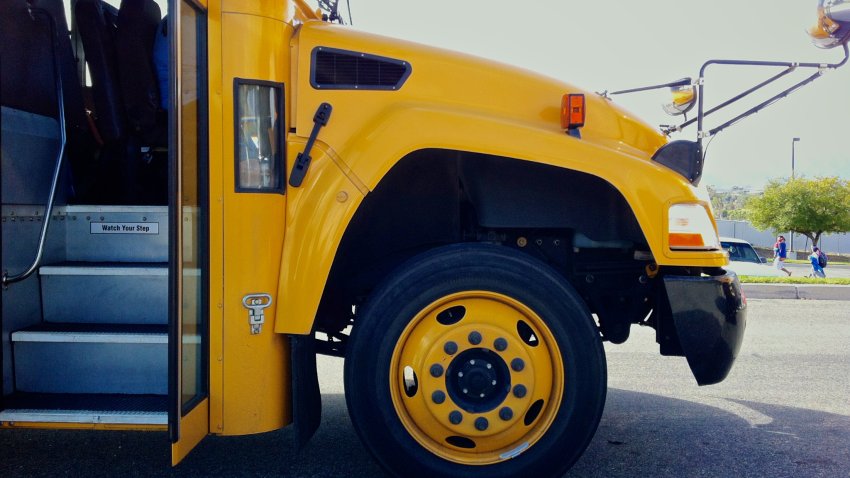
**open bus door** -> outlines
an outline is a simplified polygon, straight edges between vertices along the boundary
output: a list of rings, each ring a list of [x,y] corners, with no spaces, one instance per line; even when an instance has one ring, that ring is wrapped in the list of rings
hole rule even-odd
[[[209,356],[208,265],[207,148],[207,128],[206,7],[197,1],[181,0],[169,4],[169,18],[178,20],[168,22],[171,45],[171,113],[169,120],[171,163],[170,204],[170,276],[169,427],[172,444],[172,464],[176,466],[209,432]]]

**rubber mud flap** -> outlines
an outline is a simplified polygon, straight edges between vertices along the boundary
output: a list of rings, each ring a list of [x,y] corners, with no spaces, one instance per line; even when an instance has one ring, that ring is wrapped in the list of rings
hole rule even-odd
[[[318,428],[321,420],[321,396],[318,381],[316,365],[315,339],[312,335],[298,336],[290,336],[291,350],[292,392],[292,411],[294,430],[295,448],[299,451],[304,448]]]
[[[665,276],[664,281],[678,338],[693,374],[699,385],[708,385],[718,383],[727,376],[738,354],[746,325],[746,304],[737,275],[728,271],[725,275],[706,277],[684,276]]]

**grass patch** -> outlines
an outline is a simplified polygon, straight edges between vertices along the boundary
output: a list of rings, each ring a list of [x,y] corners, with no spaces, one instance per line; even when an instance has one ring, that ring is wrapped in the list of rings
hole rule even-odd
[[[791,277],[763,277],[742,275],[738,277],[742,283],[759,283],[782,284],[810,284],[833,285],[850,285],[850,278],[823,278]]]
[[[806,257],[805,259],[786,259],[785,263],[800,264],[810,264],[810,260]],[[829,264],[836,264],[847,265],[847,261],[834,260],[832,255],[828,256],[829,260]],[[773,261],[769,259],[768,263],[772,263]]]

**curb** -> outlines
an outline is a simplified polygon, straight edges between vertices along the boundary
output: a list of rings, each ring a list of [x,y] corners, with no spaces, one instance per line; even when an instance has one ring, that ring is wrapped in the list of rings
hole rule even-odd
[[[745,296],[749,299],[795,299],[818,300],[837,300],[850,301],[850,286],[836,285],[794,284],[768,284],[746,283],[742,285]]]

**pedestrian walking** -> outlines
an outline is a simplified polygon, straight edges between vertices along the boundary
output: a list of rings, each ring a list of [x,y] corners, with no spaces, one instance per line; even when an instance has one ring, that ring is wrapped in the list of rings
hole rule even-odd
[[[821,257],[822,252],[820,251],[818,247],[813,245],[812,248],[812,253],[808,256],[812,267],[812,272],[810,276],[820,278],[825,278],[825,273],[823,268],[821,264],[822,260]]]
[[[787,247],[784,236],[781,235],[777,237],[777,241],[774,246],[774,267],[778,270],[785,272],[790,277],[792,272],[785,267],[785,261],[787,257]]]

